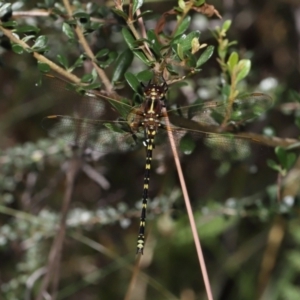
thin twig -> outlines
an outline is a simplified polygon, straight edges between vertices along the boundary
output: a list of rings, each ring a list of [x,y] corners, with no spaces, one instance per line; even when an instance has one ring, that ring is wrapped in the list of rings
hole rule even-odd
[[[145,39],[147,39],[147,35],[146,31],[145,24],[141,15],[141,11],[139,8],[136,12],[137,17],[137,21],[141,32],[142,37]],[[146,41],[143,42],[145,48],[149,54],[152,60],[153,59],[154,59],[153,55]]]
[[[261,268],[258,278],[258,295],[257,299],[262,299],[263,294],[265,290],[270,279],[271,273],[274,268],[280,247],[282,243],[286,229],[286,221],[280,216],[276,216],[269,232],[268,239],[265,251],[262,259]]]
[[[91,179],[94,181],[105,190],[107,190],[110,188],[110,184],[106,178],[101,174],[96,171],[93,167],[86,163],[84,163],[82,167],[82,171]]]
[[[124,300],[130,300],[132,296],[132,294],[134,287],[135,286],[137,281],[138,275],[140,272],[140,267],[141,255],[138,255],[138,257],[136,261],[135,266],[134,266],[131,278],[129,285],[127,289],[126,296],[125,294]]]
[[[189,197],[186,186],[177,150],[172,132],[170,129],[170,123],[168,117],[167,112],[165,108],[163,108],[163,113],[165,117],[167,130],[169,139],[177,170],[185,203],[187,210],[188,215],[195,244],[198,256],[200,266],[206,290],[207,296],[209,300],[213,300],[213,297],[209,280],[206,267],[205,262],[202,251],[200,241],[198,235],[196,226],[195,221],[192,210]]]

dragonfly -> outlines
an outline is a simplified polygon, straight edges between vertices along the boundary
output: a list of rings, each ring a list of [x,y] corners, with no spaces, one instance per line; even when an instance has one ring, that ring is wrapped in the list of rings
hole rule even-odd
[[[172,132],[172,136],[178,145],[181,139],[188,134],[195,138],[203,138],[208,141],[218,141],[226,148],[231,148],[234,143],[242,139],[258,141],[256,138],[240,135],[237,140],[232,132],[237,126],[248,120],[258,117],[271,107],[273,102],[271,97],[262,93],[254,93],[245,95],[234,100],[231,107],[223,101],[217,101],[197,102],[191,105],[169,109],[166,97],[168,86],[165,81],[154,78],[146,86],[142,85],[143,91],[142,102],[136,105],[108,96],[98,91],[87,91],[75,101],[71,101],[72,107],[67,108],[75,110],[75,117],[63,114],[49,115],[42,120],[42,126],[51,136],[60,137],[72,144],[82,148],[91,147],[100,152],[109,153],[114,150],[121,151],[127,151],[133,149],[139,144],[143,144],[146,150],[146,159],[144,169],[144,174],[142,198],[142,205],[138,235],[136,249],[136,253],[143,253],[145,245],[145,228],[152,157],[152,153],[157,141],[160,137],[167,139],[168,130]],[[228,122],[224,125],[224,118]]]

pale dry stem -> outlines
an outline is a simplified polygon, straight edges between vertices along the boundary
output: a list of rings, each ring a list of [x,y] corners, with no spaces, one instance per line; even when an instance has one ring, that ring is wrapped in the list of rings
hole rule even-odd
[[[166,125],[169,139],[177,170],[185,203],[187,210],[188,215],[195,244],[199,262],[206,290],[206,293],[209,300],[213,300],[213,297],[207,271],[203,254],[198,234],[193,213],[191,206],[190,201],[185,182],[183,174],[181,167],[179,158],[172,132],[170,129],[170,123],[168,118],[166,109],[164,107],[163,112],[166,118]]]

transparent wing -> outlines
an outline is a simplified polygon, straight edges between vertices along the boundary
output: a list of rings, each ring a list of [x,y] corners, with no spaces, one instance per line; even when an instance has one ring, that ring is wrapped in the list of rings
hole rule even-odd
[[[61,79],[51,75],[43,76],[43,85],[50,87],[51,101],[58,100],[54,110],[57,114],[46,117],[42,121],[42,127],[53,137],[60,137],[72,144],[81,147],[91,147],[96,149],[101,152],[125,151],[132,148],[136,145],[137,139],[136,137],[141,135],[138,128],[133,135],[127,121],[118,121],[121,117],[125,120],[129,114],[133,114],[133,110],[132,106],[125,103],[113,94],[115,98],[109,97],[98,91],[90,90],[78,92],[77,87]]]
[[[89,147],[95,148],[99,152],[105,153],[117,151],[123,151],[130,150],[136,147],[138,138],[137,136],[141,134],[140,132],[132,133],[126,121],[100,121],[88,119],[82,119],[59,115],[47,116],[42,121],[42,127],[47,130],[50,136],[55,137],[60,137],[71,144],[78,146],[82,148]]]
[[[55,102],[56,109],[55,114],[66,115],[72,114],[72,117],[94,119],[109,119],[113,120],[119,117],[126,118],[132,108],[127,99],[120,98],[117,94],[113,92],[109,95],[105,94],[103,91],[91,90],[85,90],[77,85],[67,82],[60,78],[57,78],[51,75],[43,76],[42,88],[49,88],[49,95],[50,101]]]
[[[63,113],[58,115],[48,116],[42,122],[42,127],[48,131],[51,136],[61,137],[67,141],[81,147],[93,146],[100,152],[110,152],[118,150],[122,151],[132,149],[137,143],[138,138],[144,138],[143,128],[130,128],[131,118],[138,120],[140,119],[139,107],[133,108],[132,106],[117,99],[107,96],[100,92],[94,91],[85,91],[84,95],[69,91],[70,84],[52,77],[47,77],[56,93],[63,93],[64,102],[61,106]],[[233,134],[228,134],[232,129],[232,123],[239,124],[259,116],[272,105],[272,99],[267,95],[260,93],[254,93],[245,95],[234,100],[231,104],[220,101],[199,102],[192,105],[173,110],[168,111],[169,119],[171,123],[167,126],[165,117],[160,117],[161,126],[162,130],[159,130],[157,138],[160,136],[165,139],[163,132],[167,129],[171,130],[177,144],[187,133],[194,138],[205,138],[207,144],[220,149],[226,149],[220,151],[232,151],[233,147],[243,149],[247,138],[235,139]],[[63,114],[68,114],[73,111],[75,118]],[[125,121],[116,121],[121,116]]]
[[[260,93],[254,93],[245,95],[236,99],[231,106],[226,103],[219,101],[212,101],[200,103],[174,110],[168,111],[169,125],[168,125],[165,117],[161,118],[162,127],[166,130],[171,130],[173,138],[183,151],[189,152],[188,148],[193,147],[189,138],[194,139],[203,138],[205,144],[211,148],[214,157],[223,157],[225,153],[230,153],[230,156],[236,159],[242,159],[246,157],[250,154],[250,150],[249,141],[259,143],[259,139],[254,139],[249,136],[238,135],[234,134],[238,125],[255,118],[261,115],[272,106],[272,98],[267,95]]]
[[[250,94],[245,94],[235,99],[231,104],[226,101],[219,101],[199,102],[192,105],[168,111],[168,114],[170,118],[174,117],[173,120],[176,126],[176,121],[181,123],[180,127],[184,127],[183,122],[178,119],[180,116],[186,119],[192,120],[200,124],[206,125],[221,126],[219,125],[225,126],[231,123],[240,124],[252,119],[256,118],[261,115],[272,106],[273,102],[271,97],[262,93],[254,93]]]

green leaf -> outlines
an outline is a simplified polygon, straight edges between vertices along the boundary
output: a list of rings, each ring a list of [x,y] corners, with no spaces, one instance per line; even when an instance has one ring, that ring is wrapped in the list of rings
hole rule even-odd
[[[237,66],[239,71],[238,72],[236,80],[238,82],[245,78],[248,74],[250,72],[251,66],[251,61],[248,59],[244,59],[239,61]]]
[[[23,47],[21,45],[17,44],[14,44],[13,42],[12,46],[12,50],[17,54],[22,54],[24,51]]]
[[[144,70],[138,73],[136,76],[139,82],[143,82],[151,80],[153,76],[153,72],[149,71],[151,70],[145,69],[147,70]]]
[[[33,50],[37,52],[45,51],[47,47],[47,37],[45,36],[39,36],[36,40],[33,46],[32,47]]]
[[[95,77],[91,74],[84,74],[82,78],[81,77],[81,82],[84,83],[89,83],[93,82],[94,78]]]
[[[291,168],[295,163],[297,158],[296,154],[291,152],[292,153],[288,153],[287,158],[286,166],[287,170],[290,170]]]
[[[98,63],[101,68],[106,68],[112,64],[116,59],[118,56],[117,52],[113,51],[111,51],[108,53],[108,57],[107,59],[103,61],[99,61],[97,60]],[[129,49],[128,51],[130,51]]]
[[[182,152],[187,155],[191,154],[195,148],[195,142],[189,135],[185,135],[180,141],[179,147]]]
[[[196,67],[198,68],[202,65],[207,61],[208,61],[210,57],[211,57],[214,51],[214,46],[211,45],[207,47],[204,51],[199,58],[196,63]]]
[[[177,54],[180,59],[180,60],[184,60],[184,56],[182,46],[181,44],[177,44]]]
[[[195,54],[194,56],[191,52],[187,51],[185,52],[185,56],[186,62],[188,67],[193,68],[194,68],[195,73],[196,71],[196,59]]]
[[[150,47],[154,52],[157,57],[161,57],[161,52],[160,54],[161,49],[161,45],[154,31],[155,30],[151,30],[147,31],[147,42],[148,42]]]
[[[277,164],[274,160],[270,159],[267,159],[267,165],[272,169],[276,171],[281,172],[282,170],[281,166]]]
[[[149,61],[148,59],[143,52],[139,50],[135,50],[134,52],[133,50],[134,55],[135,55],[143,62],[147,65],[150,66],[152,66],[153,62],[154,61]]]
[[[179,26],[174,36],[179,36],[183,34],[189,27],[190,26],[191,18],[192,17],[188,16],[187,17],[183,19],[183,20]]]
[[[93,90],[97,89],[101,87],[101,83],[98,82],[94,82],[94,83],[89,84],[85,86],[85,89],[88,90]]]
[[[59,63],[66,69],[68,69],[68,61],[66,57],[66,56],[58,54],[57,57]]]
[[[6,3],[0,2],[0,18],[3,22],[6,18],[6,20],[11,17],[12,12],[11,3]],[[8,16],[8,18],[5,17]]]
[[[113,8],[112,7],[112,11],[121,17],[126,21],[128,20],[128,15],[121,10],[120,10]]]
[[[281,147],[276,147],[275,150],[275,152],[280,163],[283,169],[288,170],[293,166],[295,162],[297,157],[296,154],[291,152],[289,154],[287,150]]]
[[[124,27],[122,30],[122,34],[125,41],[130,49],[134,49],[137,45],[136,41],[133,36],[128,29]]]
[[[222,87],[221,90],[222,100],[226,101],[228,98],[229,97],[231,88],[229,84],[225,83]]]
[[[95,55],[96,58],[100,58],[108,55],[109,53],[109,49],[106,48],[101,50]]]
[[[125,78],[131,88],[137,93],[139,93],[139,90],[141,85],[136,76],[133,74],[129,72],[126,72],[125,74]]]
[[[36,38],[35,37],[34,35],[26,35],[23,39],[22,37],[22,41],[24,41],[26,43],[31,40]]]
[[[90,15],[85,12],[81,11],[76,11],[78,12],[74,12],[73,15],[74,18],[79,19],[80,22],[83,23],[88,23],[90,20]]]
[[[41,72],[46,73],[50,71],[51,69],[49,65],[45,63],[39,62],[38,63],[38,68]]]
[[[223,23],[222,27],[223,31],[224,29],[226,33],[229,29],[231,25],[231,20],[227,20]]]
[[[73,71],[75,69],[82,66],[85,59],[85,57],[83,54],[79,56],[73,65],[74,66],[69,67],[69,70]]]
[[[286,168],[287,156],[286,150],[283,148],[278,146],[278,147],[275,148],[275,152],[278,159],[282,167]]]
[[[133,0],[133,15],[135,14],[138,9],[142,6],[144,1],[142,0]]]
[[[238,58],[238,53],[234,51],[234,52],[231,53],[228,59],[227,63],[228,69],[230,74],[232,74],[234,67],[237,65],[239,57]]]
[[[16,32],[21,33],[33,34],[37,34],[40,30],[40,29],[34,26],[28,25],[21,25],[23,26],[19,26],[15,28]]]
[[[204,4],[205,2],[205,0],[196,0],[195,2],[194,0],[194,5],[198,7]]]
[[[73,40],[75,36],[73,30],[69,24],[65,22],[64,21],[62,28],[63,33],[68,37],[68,38]]]
[[[200,32],[198,31],[194,31],[186,35],[181,36],[178,40],[176,39],[174,39],[173,44],[178,44],[179,42],[182,46],[182,48],[183,52],[187,52],[186,51],[191,49],[192,45],[192,40],[195,38],[199,38],[200,36]]]
[[[116,61],[116,66],[113,73],[112,78],[112,82],[115,82],[121,79],[128,68],[131,64],[133,59],[133,55],[131,50],[127,49],[125,51],[121,53]]]
[[[4,28],[9,29],[13,29],[19,24],[15,21],[7,21],[9,22],[4,22],[1,24]]]
[[[184,0],[179,0],[178,2],[178,6],[183,10],[184,10],[186,6]]]

